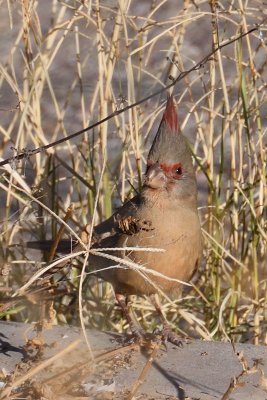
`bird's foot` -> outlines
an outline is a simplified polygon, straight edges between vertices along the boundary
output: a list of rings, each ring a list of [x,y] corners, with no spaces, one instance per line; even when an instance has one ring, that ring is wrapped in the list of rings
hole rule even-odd
[[[163,331],[162,337],[162,341],[165,345],[165,347],[167,342],[168,342],[176,346],[181,348],[183,347],[183,343],[180,337],[173,332],[169,330],[170,331],[165,332]]]
[[[131,328],[132,336],[131,334],[130,342],[135,342],[139,344],[141,346],[145,346],[149,345],[153,342],[157,341],[157,337],[152,333],[147,332],[143,329],[135,325],[130,327]]]
[[[156,344],[163,345],[167,352],[167,342],[168,342],[178,347],[183,347],[183,341],[187,342],[181,337],[177,335],[172,331],[170,327],[166,328],[166,326],[161,333],[156,331],[152,333],[146,331],[136,326],[133,328],[131,328],[132,333],[129,343],[138,343],[142,347],[150,347]]]
[[[141,347],[151,348],[154,344],[158,344],[163,345],[167,352],[167,342],[168,342],[178,347],[182,348],[188,342],[187,338],[179,336],[172,332],[171,327],[164,327],[163,331],[161,332],[156,331],[152,333],[146,331],[135,325],[131,327],[131,334],[129,338],[129,335],[125,341],[128,345],[134,343],[138,344]]]
[[[188,343],[188,339],[187,338],[183,336],[184,337],[179,336],[172,331],[171,326],[166,324],[163,328],[163,331],[161,332],[160,339],[165,348],[167,349],[167,342],[168,342],[178,347],[182,348],[184,345],[184,344]],[[158,336],[160,334],[157,332],[154,334]]]

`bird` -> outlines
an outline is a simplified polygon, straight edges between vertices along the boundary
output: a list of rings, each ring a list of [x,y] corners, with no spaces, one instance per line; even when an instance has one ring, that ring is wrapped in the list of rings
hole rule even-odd
[[[202,256],[203,247],[200,221],[197,206],[197,183],[190,150],[187,140],[182,133],[179,125],[174,96],[167,97],[166,107],[156,134],[148,154],[145,174],[140,192],[122,206],[110,217],[93,228],[91,247],[96,250],[109,249],[105,252],[112,257],[106,258],[95,252],[89,256],[89,267],[93,270],[101,270],[98,275],[103,279],[111,283],[114,289],[116,299],[128,323],[133,335],[139,339],[145,336],[145,332],[137,326],[129,310],[127,300],[130,295],[149,296],[162,322],[162,341],[180,345],[181,341],[173,331],[165,316],[157,299],[158,290],[164,293],[171,299],[177,299],[181,294],[183,287],[182,282],[189,282],[196,271]],[[123,264],[123,261],[137,264],[145,268],[145,273],[141,274],[135,269]],[[70,249],[69,240],[63,240],[58,246],[58,251],[65,251]],[[73,250],[81,251],[81,245],[77,244]],[[33,242],[29,242],[28,247],[36,248]],[[163,252],[152,251],[156,248]]]

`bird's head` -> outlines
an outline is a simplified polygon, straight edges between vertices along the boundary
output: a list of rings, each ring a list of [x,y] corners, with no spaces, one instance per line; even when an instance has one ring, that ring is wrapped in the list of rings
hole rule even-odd
[[[179,199],[188,198],[196,199],[196,182],[194,169],[193,167],[191,154],[185,137],[180,132],[174,99],[171,95],[167,101],[166,108],[158,130],[148,155],[147,166],[144,183],[144,188],[152,190],[164,191],[168,196],[175,197]]]

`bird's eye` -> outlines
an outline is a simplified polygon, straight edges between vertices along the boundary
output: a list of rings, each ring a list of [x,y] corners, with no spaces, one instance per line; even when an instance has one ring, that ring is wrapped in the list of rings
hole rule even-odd
[[[177,167],[175,171],[176,174],[178,175],[182,175],[182,168],[181,167]]]

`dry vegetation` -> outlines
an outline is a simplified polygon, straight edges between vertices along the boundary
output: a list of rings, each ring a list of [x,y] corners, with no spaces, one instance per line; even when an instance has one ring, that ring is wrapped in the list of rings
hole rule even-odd
[[[146,154],[164,106],[165,94],[155,97],[111,119],[97,128],[31,157],[28,150],[45,145],[79,130],[121,108],[143,98],[164,87],[182,71],[189,69],[219,44],[261,23],[259,30],[231,44],[212,56],[203,67],[191,73],[174,87],[173,92],[178,104],[181,129],[191,140],[199,187],[199,201],[205,248],[202,265],[193,287],[175,304],[164,303],[168,318],[178,330],[197,334],[206,338],[244,340],[267,344],[266,213],[266,166],[267,56],[266,9],[261,0],[238,0],[217,2],[212,0],[180,1],[66,1],[9,0],[0,2],[0,29],[5,38],[1,43],[0,85],[1,89],[0,108],[1,119],[0,132],[2,160],[24,150],[25,158],[1,167],[1,267],[0,296],[4,304],[39,270],[47,264],[48,259],[36,261],[39,253],[27,250],[24,241],[54,237],[61,224],[57,217],[64,218],[71,203],[74,207],[66,219],[68,225],[77,233],[91,220],[97,223],[107,217],[140,187]],[[83,286],[79,285],[79,269],[68,266],[51,276],[49,297],[54,299],[52,315],[56,323],[78,323],[82,313],[85,323],[96,328],[120,330],[126,327],[120,312],[114,305],[112,287],[95,277],[89,276]],[[10,303],[1,313],[3,318],[20,321],[36,320],[40,307],[31,299]],[[151,305],[138,297],[132,302],[143,326],[152,329],[157,326]],[[72,265],[83,265],[83,256],[79,261],[75,259]],[[70,228],[65,228],[64,236],[70,235]]]

